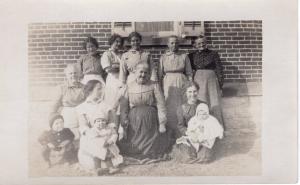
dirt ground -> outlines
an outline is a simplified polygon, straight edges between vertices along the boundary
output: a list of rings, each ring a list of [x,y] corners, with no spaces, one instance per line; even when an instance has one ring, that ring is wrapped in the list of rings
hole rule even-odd
[[[113,176],[255,176],[260,175],[261,171],[261,104],[262,96],[243,96],[241,97],[227,97],[222,99],[226,129],[225,136],[216,146],[215,154],[217,159],[208,164],[180,164],[171,160],[163,162],[146,165],[138,165],[124,166],[119,173]],[[71,166],[63,165],[54,166],[49,169],[43,160],[41,154],[41,147],[37,140],[38,137],[43,130],[47,129],[47,115],[49,108],[49,101],[34,101],[30,103],[29,124],[29,175],[31,177],[54,176],[91,176],[91,174],[81,171],[76,168],[76,164]]]

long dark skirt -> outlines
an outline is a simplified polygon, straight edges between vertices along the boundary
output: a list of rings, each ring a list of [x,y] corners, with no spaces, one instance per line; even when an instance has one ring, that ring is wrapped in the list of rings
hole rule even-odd
[[[132,157],[138,159],[143,159],[147,158],[152,159],[156,159],[162,157],[166,153],[169,146],[169,141],[167,133],[160,134],[158,128],[159,128],[158,119],[157,108],[150,106],[139,106],[131,109],[129,113],[129,125],[127,129],[127,139],[123,140],[118,144],[120,148],[121,154]]]
[[[210,149],[204,146],[200,146],[200,148],[198,152],[196,151],[194,147],[183,144],[177,144],[175,145],[174,145],[173,149],[170,155],[172,159],[173,160],[180,163],[185,163],[189,164],[198,163],[208,163],[212,161],[213,159],[213,149],[214,148]]]
[[[198,98],[203,101],[207,102],[210,108],[212,115],[217,118],[221,125],[225,126],[224,123],[222,111],[221,100],[221,92],[217,78],[216,73],[212,70],[197,70],[195,75],[194,77],[194,81],[199,85]]]

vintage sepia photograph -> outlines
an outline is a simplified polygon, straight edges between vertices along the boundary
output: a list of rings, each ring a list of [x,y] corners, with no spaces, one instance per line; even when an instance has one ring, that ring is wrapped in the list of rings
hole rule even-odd
[[[77,22],[31,22],[27,24],[28,74],[29,105],[28,116],[28,177],[89,177],[110,176],[123,177],[150,176],[171,177],[182,176],[186,177],[197,176],[262,176],[262,107],[263,45],[264,41],[263,34],[264,21],[260,19],[245,19],[217,20],[185,20],[116,22],[97,21]]]

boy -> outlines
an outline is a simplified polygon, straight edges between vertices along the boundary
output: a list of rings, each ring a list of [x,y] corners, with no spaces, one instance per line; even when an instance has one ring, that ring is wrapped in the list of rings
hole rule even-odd
[[[70,129],[66,128],[64,128],[64,120],[62,116],[58,114],[52,114],[51,116],[50,114],[49,122],[50,130],[46,131],[45,130],[41,136],[40,136],[38,140],[39,140],[40,144],[44,146],[42,154],[44,159],[48,164],[48,167],[50,167],[54,164],[62,163],[66,162],[70,163],[73,159],[72,156],[75,156],[75,150],[72,142],[74,139],[74,135]]]

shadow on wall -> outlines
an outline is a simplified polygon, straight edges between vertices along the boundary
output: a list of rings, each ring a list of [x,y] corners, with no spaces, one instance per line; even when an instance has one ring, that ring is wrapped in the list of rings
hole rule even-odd
[[[238,68],[237,66],[233,66],[232,65],[228,66],[232,72],[233,75],[237,75],[241,78],[239,80],[235,80],[234,82],[226,82],[226,78],[225,81],[225,82],[223,86],[223,97],[227,97],[242,96],[249,95],[249,92],[248,87],[246,81],[246,79],[242,77],[242,73],[241,72]]]

